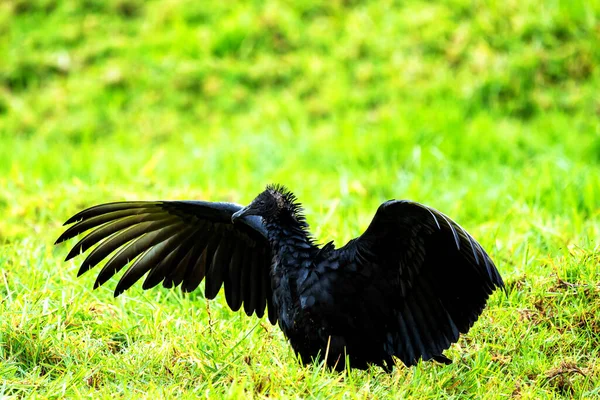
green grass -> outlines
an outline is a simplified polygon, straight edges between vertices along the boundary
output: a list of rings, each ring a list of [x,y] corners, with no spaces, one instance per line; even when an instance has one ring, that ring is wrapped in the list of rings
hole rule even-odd
[[[0,10],[0,396],[124,398],[148,397],[421,398],[598,398],[600,381],[600,177],[600,4],[597,0],[480,2],[464,0],[426,1],[270,1],[238,2],[107,0],[2,0]],[[86,206],[115,200],[152,199],[197,199],[248,202],[271,181],[288,185],[306,206],[308,220],[318,238],[342,244],[363,232],[381,201],[404,197],[431,205],[454,218],[480,241],[496,262],[506,282],[508,295],[495,294],[475,327],[447,352],[456,361],[448,367],[427,363],[388,374],[379,369],[338,373],[299,364],[278,328],[228,309],[222,296],[207,304],[200,291],[187,295],[159,288],[144,293],[138,285],[116,300],[112,296],[113,282],[93,292],[94,271],[76,280],[77,262],[63,262],[68,246],[52,246],[65,219]]]

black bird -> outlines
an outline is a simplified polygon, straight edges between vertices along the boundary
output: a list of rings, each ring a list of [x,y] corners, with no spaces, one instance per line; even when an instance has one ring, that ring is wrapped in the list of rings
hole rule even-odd
[[[404,200],[392,200],[381,204],[366,232],[337,250],[332,241],[319,248],[309,232],[301,206],[294,195],[282,186],[270,185],[246,207],[230,203],[195,201],[162,201],[118,202],[99,205],[82,211],[66,221],[65,225],[75,223],[58,238],[59,243],[92,229],[66,256],[67,261],[97,244],[81,265],[78,276],[87,271],[115,252],[99,273],[93,288],[103,284],[124,267],[132,262],[117,284],[114,294],[118,296],[146,274],[142,287],[147,290],[161,283],[168,289],[180,285],[185,292],[193,291],[205,280],[205,298],[213,299],[224,284],[227,304],[235,312],[243,306],[247,315],[263,316],[266,308],[271,324],[277,323],[305,364],[319,358],[339,370],[346,367],[346,356],[351,367],[365,369],[372,363],[391,371],[396,356],[407,366],[415,365],[419,359],[451,363],[442,353],[472,326],[484,309],[488,298],[496,288],[505,288],[502,279],[493,262],[483,249],[464,229],[440,212],[421,204]]]

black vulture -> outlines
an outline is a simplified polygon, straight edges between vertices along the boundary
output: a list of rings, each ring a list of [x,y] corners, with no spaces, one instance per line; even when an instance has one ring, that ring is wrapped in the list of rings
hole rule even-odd
[[[354,368],[365,369],[372,364],[391,371],[396,356],[407,366],[415,365],[420,359],[451,363],[442,353],[474,324],[495,289],[504,287],[501,276],[485,250],[462,227],[440,212],[424,205],[406,200],[390,200],[381,205],[365,232],[337,250],[332,241],[320,247],[310,234],[301,206],[291,192],[279,185],[270,185],[246,207],[230,203],[197,201],[144,201],[107,203],[83,210],[66,221],[65,225],[72,224],[55,242],[60,243],[90,230],[73,248],[67,256],[68,260],[96,245],[81,265],[78,275],[83,274],[113,253],[99,273],[93,288],[98,288],[126,266],[130,265],[117,284],[114,294],[118,296],[145,275],[142,287],[147,290],[161,283],[166,289],[180,286],[185,293],[195,290],[204,279],[206,299],[213,299],[223,286],[228,306],[236,312],[243,306],[247,315],[263,316],[266,308],[271,324],[278,323],[293,348],[305,364],[318,359],[339,370],[346,368],[346,360]]]

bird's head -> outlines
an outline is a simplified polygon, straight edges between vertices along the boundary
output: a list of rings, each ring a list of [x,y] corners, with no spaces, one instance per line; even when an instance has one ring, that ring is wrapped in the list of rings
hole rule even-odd
[[[268,185],[265,190],[258,195],[250,204],[232,215],[232,222],[245,216],[256,215],[261,217],[266,220],[271,220],[284,218],[288,216],[300,223],[304,225],[304,218],[301,212],[301,208],[294,194],[281,185]]]

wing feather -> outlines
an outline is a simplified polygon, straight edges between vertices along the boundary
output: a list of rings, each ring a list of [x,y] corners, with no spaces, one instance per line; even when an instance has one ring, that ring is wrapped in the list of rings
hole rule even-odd
[[[266,300],[267,296],[266,295],[268,289],[266,285],[268,281],[269,273],[259,269],[255,278],[257,282],[257,287],[258,289],[256,297],[257,298],[256,311],[257,316],[261,317],[263,316],[267,301]],[[259,265],[265,264],[270,262],[264,249],[261,249],[261,259]]]
[[[229,267],[229,273],[226,277],[225,284],[226,299],[230,308],[235,311],[238,311],[242,304],[241,289],[240,291],[242,268],[242,258],[245,247],[241,244],[237,243],[233,251]]]
[[[170,271],[177,265],[181,257],[185,256],[189,250],[193,245],[200,228],[196,227],[192,231],[188,236],[180,242],[159,262],[154,266],[152,266],[142,286],[143,289],[146,290],[156,286],[165,280],[168,273]]]
[[[253,266],[254,261],[253,252],[251,248],[247,248],[244,256],[247,267],[243,269],[242,274],[242,297],[243,299],[244,311],[248,314],[252,312],[251,297],[252,284],[251,273]]]
[[[160,215],[156,215],[158,212],[152,209],[139,209],[139,212],[132,214],[131,210],[123,210],[111,212],[82,220],[69,228],[56,240],[55,244],[58,244],[64,241],[72,238],[90,229],[121,218],[131,223],[131,225],[144,221],[152,220],[152,217],[160,219],[165,217]],[[121,229],[125,227],[130,225],[123,225]]]
[[[213,299],[225,285],[225,297],[232,310],[238,310],[244,303],[244,311],[249,315],[255,314],[261,318],[266,304],[269,308],[269,320],[275,324],[277,314],[273,308],[271,288],[269,278],[271,251],[261,217],[251,216],[245,217],[235,224],[231,222],[232,215],[243,207],[230,203],[214,203],[199,201],[147,201],[107,203],[85,209],[67,220],[65,225],[70,225],[57,240],[56,244],[83,235],[67,255],[68,260],[92,249],[80,266],[78,276],[94,267],[113,254],[100,270],[93,287],[100,287],[128,265],[125,272],[116,284],[115,297],[128,289],[144,276],[143,289],[148,289],[162,283],[167,288],[179,286],[185,291],[193,291],[204,281],[206,298]]]
[[[65,226],[78,221],[109,213],[116,211],[127,210],[136,210],[129,213],[131,215],[137,213],[139,209],[153,208],[161,202],[150,202],[142,201],[140,202],[120,202],[106,203],[88,208],[76,214],[67,220],[64,224]]]
[[[166,239],[154,246],[147,249],[123,275],[119,281],[115,289],[115,296],[119,295],[128,289],[144,275],[160,262],[182,239],[189,235],[193,228],[186,228],[180,232]]]
[[[175,223],[162,228],[146,233],[138,237],[125,246],[120,249],[103,267],[98,276],[94,287],[97,288],[106,282],[126,265],[152,246],[156,245],[160,243],[183,229],[181,225]]]
[[[207,272],[210,266],[210,262],[212,249],[208,247],[211,241],[210,240],[206,247],[201,252],[199,257],[194,256],[190,256],[188,265],[181,270],[186,272],[185,273],[181,282],[183,291],[187,292],[191,292],[197,288],[205,277],[209,279],[210,275]],[[215,297],[208,294],[205,289],[205,297],[208,299],[212,299]],[[179,285],[179,281],[175,281],[175,286]],[[195,254],[200,253],[199,251]]]
[[[163,283],[163,286],[168,288],[172,287],[176,287],[186,280],[186,277],[190,278],[194,274],[197,276],[204,276],[206,271],[207,253],[204,251],[206,247],[206,242],[199,244],[194,244],[188,251],[175,267],[172,272],[168,273]],[[182,290],[187,291],[187,286],[183,286]]]
[[[218,244],[213,255],[210,268],[210,273],[206,275],[205,289],[206,297],[210,299],[215,297],[223,285],[226,276],[229,271],[229,265],[232,257],[231,250],[231,242],[226,239],[222,239]]]
[[[113,252],[130,241],[139,237],[144,234],[150,233],[165,227],[177,222],[173,219],[169,220],[165,219],[165,220],[150,222],[145,222],[131,226],[124,230],[114,233],[103,241],[95,248],[90,253],[82,263],[77,275],[79,276],[95,266]],[[93,236],[94,232],[87,236]],[[81,240],[87,240],[87,237]],[[94,237],[94,242],[97,240]]]
[[[460,333],[466,333],[481,314],[489,296],[498,288],[505,287],[502,279],[492,260],[480,245],[462,227],[439,211],[414,202],[393,200],[380,205],[372,222],[362,235],[337,251],[349,256],[348,263],[366,276],[374,276],[370,284],[376,286],[388,300],[389,309],[380,311],[394,323],[381,322],[386,328],[396,355],[407,365],[413,365],[420,359],[445,359],[442,352],[458,339]]]
[[[104,239],[127,228],[132,228],[127,235],[135,235],[145,231],[149,232],[155,229],[159,229],[165,224],[176,220],[169,216],[162,216],[162,218],[152,219],[141,216],[132,216],[105,225],[94,230],[79,241],[68,254],[65,260],[66,261],[84,252]],[[127,237],[134,238],[129,236],[118,235],[118,237]]]

